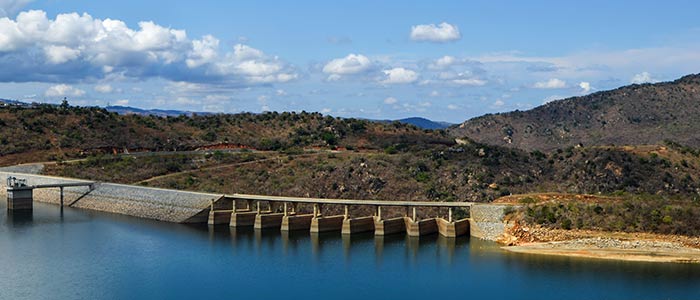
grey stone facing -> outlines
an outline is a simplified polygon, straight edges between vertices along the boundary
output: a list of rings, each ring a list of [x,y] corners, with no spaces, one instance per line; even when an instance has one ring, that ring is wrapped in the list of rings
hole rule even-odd
[[[211,201],[216,201],[224,197],[220,194],[213,194],[171,190],[119,184],[105,183],[96,183],[94,191],[90,191],[88,187],[68,187],[64,189],[64,204],[68,206],[122,214],[163,221],[182,223],[189,223],[206,222]],[[0,171],[0,179],[10,176],[27,179],[29,185],[80,182],[89,182],[84,180]],[[34,201],[59,204],[60,200],[60,193],[58,188],[34,189]],[[0,197],[6,198],[5,180],[0,181]]]

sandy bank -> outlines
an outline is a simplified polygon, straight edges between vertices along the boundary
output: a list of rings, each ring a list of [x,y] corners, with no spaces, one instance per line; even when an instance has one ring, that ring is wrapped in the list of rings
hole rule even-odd
[[[507,246],[502,248],[512,252],[521,253],[565,256],[632,261],[655,262],[690,263],[700,263],[700,249],[685,246],[680,243],[664,241],[640,240],[625,240],[607,237],[596,237],[562,241],[528,243],[515,246]]]

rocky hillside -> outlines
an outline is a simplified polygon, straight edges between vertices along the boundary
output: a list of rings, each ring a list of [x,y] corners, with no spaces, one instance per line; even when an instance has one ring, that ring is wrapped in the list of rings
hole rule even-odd
[[[471,119],[449,130],[451,135],[458,138],[466,136],[479,142],[523,149],[528,151],[535,150],[548,151],[565,148],[581,144],[586,146],[659,144],[666,140],[670,140],[694,147],[700,147],[700,74],[686,76],[675,81],[653,84],[631,85],[608,91],[551,102],[531,110],[483,116]]]
[[[99,108],[44,105],[35,105],[28,107],[9,106],[0,108],[0,165],[7,165],[21,162],[72,158],[98,153],[111,153],[115,152],[192,150],[200,148],[214,149],[231,148],[247,148],[261,150],[299,150],[303,148],[391,150],[401,152],[437,144],[454,144],[453,140],[447,137],[444,131],[425,131],[415,126],[398,123],[380,123],[364,120],[335,118],[318,113],[294,112],[254,114],[250,113],[166,117],[134,115],[121,115]]]
[[[249,152],[127,157],[102,156],[80,161],[47,166],[46,174],[115,182],[147,184],[151,186],[189,190],[228,193],[243,193],[331,198],[427,200],[454,201],[490,201],[498,197],[513,194],[551,192],[582,194],[641,194],[659,197],[677,196],[686,199],[697,199],[700,191],[700,151],[674,144],[663,146],[574,148],[548,153],[532,152],[474,143],[452,146],[436,145],[428,149],[397,153],[342,151],[337,153],[313,152],[292,155],[278,152]]]

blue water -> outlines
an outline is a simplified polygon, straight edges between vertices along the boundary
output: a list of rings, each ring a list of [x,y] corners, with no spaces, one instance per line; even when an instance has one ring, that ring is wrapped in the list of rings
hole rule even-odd
[[[380,239],[369,234],[344,238],[339,234],[313,236],[308,233],[283,234],[277,231],[238,231],[222,226],[215,228],[165,223],[103,213],[65,208],[62,214],[56,205],[36,204],[32,215],[7,215],[3,201],[0,207],[0,299],[211,299],[398,299],[546,299],[700,299],[700,265],[619,262],[506,253],[500,250],[495,244],[467,238],[451,240],[433,236],[414,239],[402,235]]]

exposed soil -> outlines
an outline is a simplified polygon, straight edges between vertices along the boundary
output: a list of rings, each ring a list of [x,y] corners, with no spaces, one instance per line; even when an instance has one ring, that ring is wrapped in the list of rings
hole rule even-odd
[[[646,233],[607,232],[586,230],[566,230],[545,228],[538,226],[531,226],[515,224],[500,242],[509,245],[502,248],[509,251],[521,253],[580,257],[603,259],[655,262],[700,263],[700,238],[675,235],[665,235]]]

